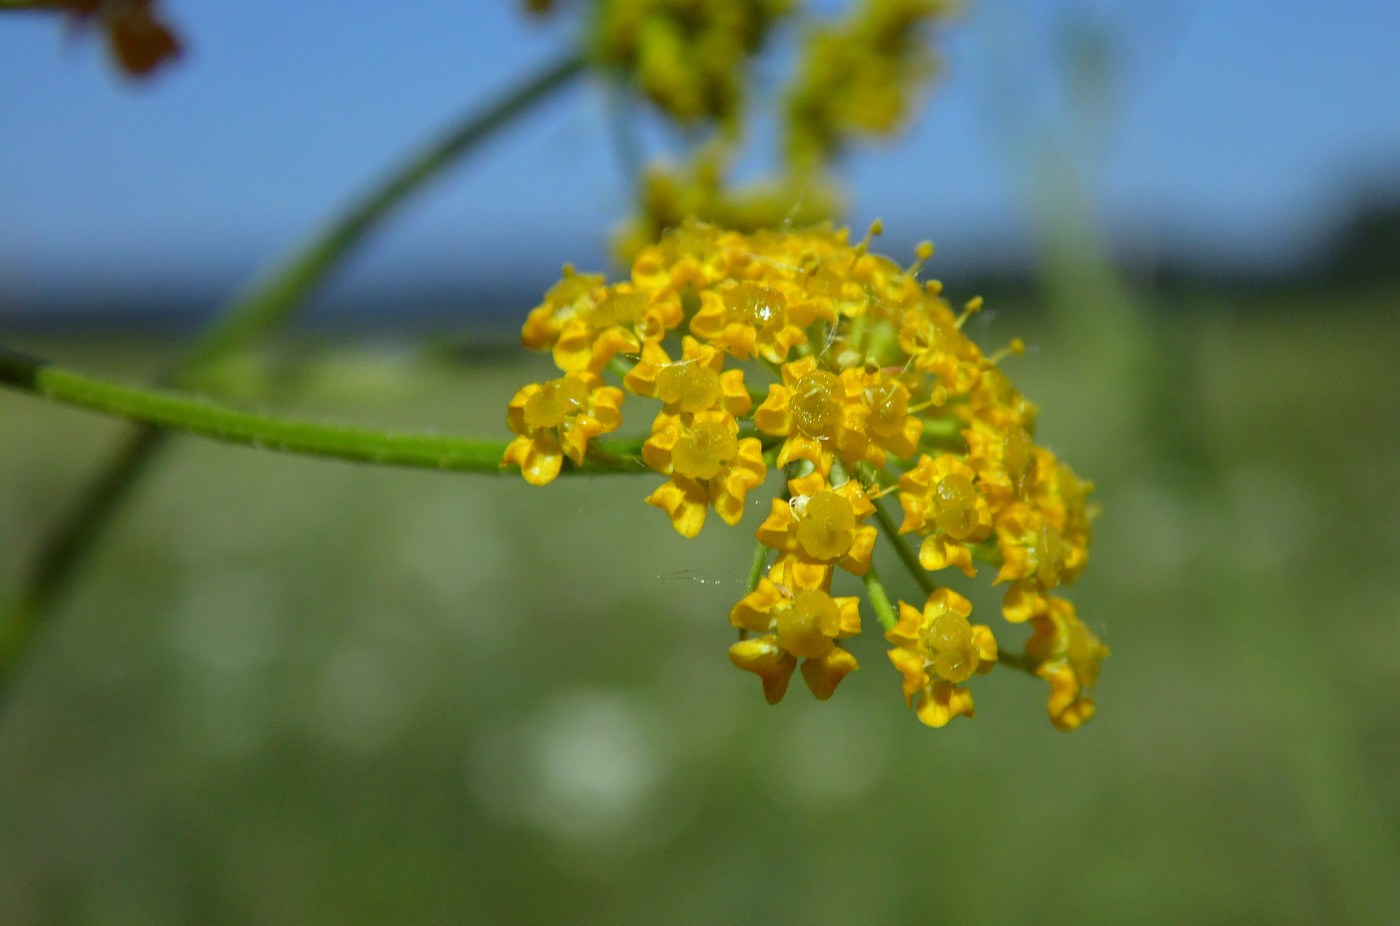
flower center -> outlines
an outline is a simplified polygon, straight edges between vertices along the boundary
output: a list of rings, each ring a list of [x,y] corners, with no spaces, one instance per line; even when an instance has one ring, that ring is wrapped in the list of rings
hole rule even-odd
[[[809,499],[796,529],[798,542],[808,555],[818,560],[833,561],[845,555],[853,546],[856,521],[853,507],[847,499],[832,491],[824,491]]]
[[[870,388],[866,397],[871,410],[868,422],[869,429],[881,437],[895,437],[903,431],[904,423],[908,415],[908,390],[896,381],[884,381]]]
[[[976,505],[978,495],[970,479],[960,474],[954,473],[944,477],[937,485],[934,492],[935,506],[935,522],[938,528],[954,539],[963,539],[970,535],[977,525],[978,516]]]
[[[972,627],[965,617],[955,612],[945,611],[932,621],[927,632],[926,644],[932,656],[932,664],[936,673],[949,681],[956,683],[966,680],[975,671],[977,663],[976,655],[972,649]]]
[[[938,652],[944,652],[966,648],[970,644],[972,635],[971,627],[966,617],[951,611],[944,611],[930,623],[927,642],[931,650]]]
[[[738,438],[724,422],[702,421],[687,430],[676,442],[672,451],[672,463],[674,471],[684,476],[703,480],[716,476],[737,453]]]
[[[823,591],[810,589],[797,593],[789,607],[777,611],[775,615],[778,641],[781,646],[795,656],[803,658],[816,658],[825,655],[832,647],[832,639],[840,628],[840,611],[834,600]]]
[[[599,328],[617,325],[633,325],[644,317],[648,304],[648,297],[643,293],[614,293],[609,294],[594,307],[589,314],[590,323]]]
[[[588,398],[587,384],[576,378],[567,376],[540,384],[540,388],[527,399],[524,408],[524,420],[527,428],[536,429],[555,427],[564,423],[569,417],[578,413],[586,407]]]
[[[748,282],[743,282],[724,294],[724,303],[732,319],[752,325],[757,331],[779,326],[784,322],[786,313],[786,297],[780,292]]]
[[[678,406],[682,412],[695,412],[712,407],[721,395],[720,376],[716,371],[698,362],[682,362],[665,365],[657,374],[657,396],[669,406]]]
[[[841,383],[837,376],[826,370],[812,370],[800,378],[795,386],[791,402],[791,407],[795,424],[803,435],[816,438],[831,437],[840,419],[841,405],[838,398],[841,394]]]

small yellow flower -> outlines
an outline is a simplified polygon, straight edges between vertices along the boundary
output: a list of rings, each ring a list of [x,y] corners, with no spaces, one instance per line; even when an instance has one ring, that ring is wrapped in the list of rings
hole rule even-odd
[[[896,647],[889,651],[890,659],[903,676],[903,690],[906,703],[914,707],[920,720],[929,726],[940,727],[956,716],[973,714],[972,695],[959,685],[975,673],[989,671],[997,659],[997,645],[989,627],[972,624],[968,620],[972,607],[966,598],[946,588],[938,588],[930,595],[922,611],[903,602],[899,603],[899,622],[885,636]]]
[[[1026,495],[1044,517],[1060,534],[1064,547],[1061,581],[1064,585],[1073,582],[1087,565],[1092,520],[1098,510],[1087,499],[1094,487],[1092,483],[1079,479],[1070,467],[1062,463],[1048,450],[1036,446],[1032,452],[1032,464],[1026,486]]]
[[[1025,427],[1015,426],[1007,428],[994,426],[984,419],[974,419],[971,426],[961,432],[968,445],[967,463],[976,473],[979,486],[993,508],[999,510],[1022,497],[1032,461],[1034,443],[1031,434]]]
[[[824,474],[829,473],[835,456],[850,464],[867,455],[871,445],[864,426],[870,409],[864,404],[860,370],[848,370],[839,375],[819,367],[815,358],[809,356],[784,364],[781,369],[783,383],[770,385],[768,399],[754,412],[754,424],[762,433],[786,438],[776,460],[780,467],[796,460],[809,460]]]
[[[702,294],[700,308],[689,324],[691,331],[739,359],[746,359],[756,354],[771,363],[783,363],[793,348],[807,343],[806,327],[814,320],[809,304],[802,301],[792,286],[776,280],[766,281],[767,285],[746,280],[710,290]]]
[[[743,415],[751,408],[752,400],[745,388],[743,370],[723,370],[725,355],[715,348],[688,336],[683,339],[682,360],[672,361],[663,348],[649,343],[643,350],[641,359],[624,378],[624,387],[636,394],[660,399],[664,405],[663,413],[672,415],[721,409],[731,416]]]
[[[979,348],[962,333],[957,320],[935,284],[925,289],[925,298],[901,314],[898,336],[899,347],[910,358],[913,368],[936,377],[930,388],[930,397],[935,405],[942,405],[950,395],[970,394],[982,378],[984,369],[989,365]]]
[[[979,370],[975,389],[969,389],[967,398],[970,414],[975,423],[995,433],[1009,434],[1019,430],[1024,431],[1028,438],[1033,438],[1039,409],[1015,388],[1008,377],[987,358],[982,358],[975,363]]]
[[[814,472],[789,481],[790,500],[772,499],[770,515],[757,530],[757,540],[785,555],[790,573],[801,572],[810,577],[798,584],[817,584],[816,576],[835,564],[860,577],[867,573],[877,534],[876,528],[860,522],[874,512],[874,507],[856,481],[848,480],[834,489],[820,473]]]
[[[804,44],[799,69],[787,99],[787,145],[789,157],[800,167],[836,157],[853,135],[887,135],[901,127],[922,84],[937,71],[938,61],[920,32],[932,21],[949,13],[954,5],[940,0],[859,0],[844,20],[809,31]]]
[[[716,410],[684,415],[659,414],[655,420],[651,436],[643,446],[643,460],[653,469],[672,478],[647,497],[646,502],[666,512],[677,532],[688,537],[696,536],[703,526],[708,508],[712,506],[726,523],[735,524],[742,518],[744,499],[749,491],[762,483],[766,474],[761,443],[757,438],[739,438],[737,421],[728,411]]]
[[[876,368],[865,372],[863,378],[863,399],[869,410],[866,429],[870,440],[877,447],[900,459],[911,459],[917,452],[924,425],[922,420],[910,412],[911,392],[909,386],[889,370]]]
[[[1003,562],[996,579],[997,583],[1016,580],[1032,580],[1042,589],[1053,589],[1061,584],[1071,550],[1062,533],[1041,509],[1032,507],[1024,502],[1015,502],[998,514],[995,525]]]
[[[760,675],[767,701],[776,705],[785,694],[792,673],[802,659],[802,675],[813,695],[821,700],[829,699],[842,679],[859,666],[854,656],[836,642],[859,633],[858,597],[833,597],[822,587],[796,587],[789,584],[790,576],[780,560],[769,574],[779,578],[762,577],[756,590],[737,603],[729,614],[732,625],[762,636],[742,640],[730,648],[730,658],[737,667]]]
[[[565,455],[577,465],[583,464],[589,440],[616,429],[621,421],[620,405],[623,400],[622,390],[604,385],[600,377],[592,373],[576,372],[544,383],[527,385],[518,391],[508,406],[507,423],[517,436],[507,447],[501,464],[519,466],[526,481],[536,485],[548,484],[559,475]]]
[[[975,575],[968,544],[984,540],[992,531],[992,516],[988,504],[975,485],[976,473],[954,454],[943,454],[935,458],[923,454],[915,468],[901,475],[899,499],[904,512],[900,533],[919,532],[925,534],[919,553],[920,564],[931,572],[955,565],[969,576]]]
[[[587,370],[597,374],[618,354],[638,354],[645,343],[656,343],[684,320],[684,313],[679,295],[669,290],[650,291],[640,290],[630,283],[623,282],[612,286],[594,289],[573,304],[568,316],[558,320],[558,334],[552,344],[555,363],[563,371]]]
[[[522,329],[522,345],[533,350],[551,349],[557,341],[564,323],[584,315],[600,298],[605,285],[605,277],[600,274],[579,274],[571,264],[565,264],[562,270],[562,278],[546,294],[542,304],[531,310]]]
[[[724,122],[736,120],[743,101],[744,80],[748,59],[759,51],[771,27],[791,10],[791,0],[708,0],[702,3],[667,0],[603,0],[595,4],[589,39],[593,60],[603,69],[628,79],[662,110],[681,123],[691,124],[703,121]]]
[[[1036,674],[1050,683],[1052,691],[1046,706],[1052,723],[1062,731],[1071,731],[1091,718],[1095,711],[1095,702],[1087,693],[1097,681],[1101,661],[1109,655],[1109,650],[1078,618],[1073,604],[1062,598],[1050,596],[1043,614],[1033,619],[1034,634],[1027,643],[1026,653],[1036,664]]]

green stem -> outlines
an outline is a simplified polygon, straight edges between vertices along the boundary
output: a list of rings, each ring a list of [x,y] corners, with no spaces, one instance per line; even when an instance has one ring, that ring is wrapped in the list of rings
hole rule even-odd
[[[144,425],[181,431],[227,442],[276,451],[386,465],[483,473],[502,473],[500,462],[507,446],[506,442],[424,433],[391,432],[362,427],[320,423],[241,411],[209,401],[167,391],[136,388],[99,380],[0,349],[0,385],[101,413],[124,417]],[[637,441],[601,444],[580,472],[645,472],[646,466],[634,456]]]
[[[965,425],[954,417],[943,416],[924,419],[924,428],[920,441],[921,445],[940,450],[964,450],[967,442],[961,433]]]
[[[513,121],[581,74],[586,61],[576,54],[549,67],[480,112],[475,111],[376,185],[336,220],[302,246],[292,258],[233,304],[212,328],[193,345],[187,358],[170,370],[161,382],[170,385],[190,386],[205,367],[252,344],[291,316],[315,287],[396,208]],[[130,435],[79,498],[77,506],[47,535],[11,602],[0,602],[0,686],[4,682],[37,622],[59,590],[65,587],[83,553],[96,542],[102,531],[163,446],[168,431],[145,426]]]
[[[757,588],[766,566],[770,549],[763,542],[758,542],[755,547],[746,584],[746,594],[754,592]]]
[[[905,566],[926,595],[932,594],[936,586],[928,572],[920,564],[916,555],[905,542],[903,537],[899,534],[897,526],[879,499],[872,499],[875,509],[875,515],[878,525]]]
[[[879,580],[875,565],[871,563],[863,579],[869,600],[877,618],[888,632],[896,626],[898,620],[896,611],[883,585]]]
[[[999,651],[997,660],[997,664],[1012,668],[1024,673],[1034,676],[1040,664],[1024,654],[1005,651]]]
[[[214,361],[241,349],[260,336],[282,324],[326,278],[331,270],[392,211],[506,125],[581,73],[586,61],[576,54],[540,73],[492,106],[454,127],[381,181],[340,217],[310,238],[292,258],[239,299],[235,306],[201,338],[176,370],[177,383]]]

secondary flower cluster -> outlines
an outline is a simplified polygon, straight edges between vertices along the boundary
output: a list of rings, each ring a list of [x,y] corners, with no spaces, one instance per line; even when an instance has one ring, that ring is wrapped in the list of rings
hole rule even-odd
[[[840,185],[830,172],[841,155],[859,142],[897,133],[908,124],[943,60],[935,48],[935,34],[958,14],[958,0],[852,0],[837,7],[791,0],[589,0],[572,4],[582,20],[583,43],[591,66],[615,87],[646,100],[653,114],[676,125],[686,142],[638,171],[635,214],[618,233],[613,250],[626,263],[684,218],[694,218],[748,232],[788,222],[807,224],[830,219],[841,212]],[[775,171],[765,178],[731,176],[747,157],[745,140],[756,119],[776,125],[782,142],[773,159]],[[637,156],[646,148],[627,117],[618,122],[620,141]],[[776,42],[792,46],[792,54],[779,54],[785,73],[757,66]],[[523,0],[526,10],[544,16],[567,4],[553,0]]]
[[[690,221],[639,252],[628,280],[612,284],[569,268],[523,325],[523,344],[552,353],[562,377],[522,388],[509,404],[508,422],[515,435],[503,458],[533,484],[547,484],[570,462],[583,468],[598,449],[592,440],[619,428],[625,392],[659,404],[639,456],[665,480],[646,498],[687,538],[699,534],[711,510],[731,526],[741,520],[747,499],[774,469],[782,471],[782,486],[756,536],[767,552],[749,592],[729,613],[741,639],[729,649],[734,664],[759,676],[769,702],[781,700],[797,668],[814,696],[825,700],[858,664],[845,642],[861,631],[860,597],[831,594],[838,571],[862,578],[902,679],[905,699],[923,722],[936,728],[974,709],[967,681],[1002,662],[1032,672],[1050,683],[1049,716],[1057,728],[1072,730],[1094,714],[1090,690],[1107,651],[1058,591],[1079,576],[1088,558],[1091,487],[1033,439],[1036,409],[961,329],[979,300],[954,313],[936,281],[920,282],[917,275],[933,246],[921,244],[915,264],[905,269],[828,227],[741,234]],[[990,626],[972,623],[970,601],[933,577],[951,570],[973,577],[978,562],[992,565],[1005,591],[1001,616],[1031,629],[1022,655],[1004,653]],[[890,603],[871,562],[882,530],[924,590],[923,601]],[[885,508],[891,494],[903,509],[900,523]]]

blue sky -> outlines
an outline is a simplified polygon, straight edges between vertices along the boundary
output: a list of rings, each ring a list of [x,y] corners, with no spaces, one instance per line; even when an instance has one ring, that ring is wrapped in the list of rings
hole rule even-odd
[[[1093,188],[1105,228],[1129,249],[1283,263],[1305,254],[1352,204],[1349,195],[1369,183],[1400,189],[1400,5],[1393,0],[1185,2],[970,0],[966,20],[943,35],[949,70],[913,130],[901,141],[860,152],[847,163],[854,225],[882,215],[896,242],[932,237],[946,261],[970,260],[1026,241],[1023,171],[1046,137],[1066,138]],[[133,286],[151,278],[241,277],[266,264],[407,151],[460,113],[564,53],[574,34],[567,17],[545,25],[525,20],[512,3],[435,0],[355,8],[327,1],[165,2],[190,47],[184,62],[147,84],[133,87],[115,78],[95,41],[70,36],[52,16],[0,16],[0,306],[44,289],[92,283]],[[546,282],[564,260],[599,267],[606,232],[626,210],[628,192],[603,125],[602,94],[585,83],[501,138],[391,225],[343,285],[369,284],[428,269],[470,277],[510,270]],[[1075,132],[1057,61],[1073,22],[1106,24],[1116,62],[1107,116]]]

